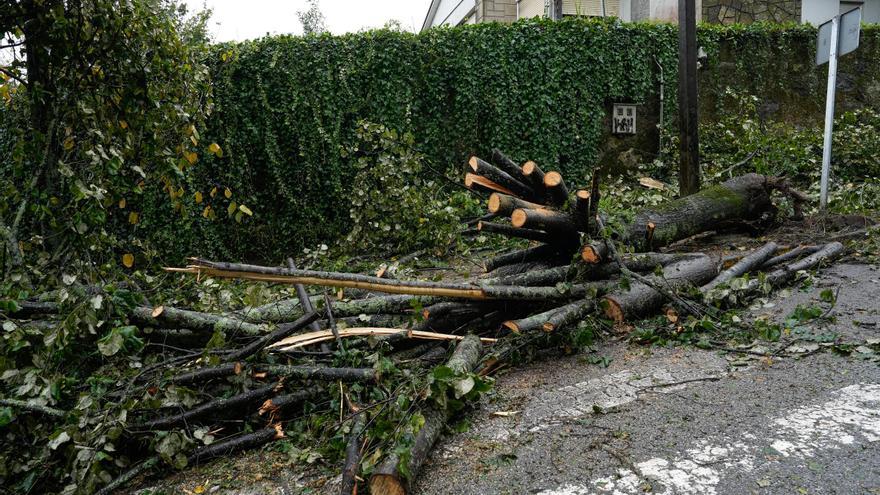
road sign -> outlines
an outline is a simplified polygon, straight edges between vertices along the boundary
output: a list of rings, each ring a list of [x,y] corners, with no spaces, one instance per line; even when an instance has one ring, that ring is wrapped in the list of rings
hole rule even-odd
[[[824,210],[827,205],[828,186],[832,148],[832,139],[838,57],[854,51],[859,45],[859,40],[861,16],[861,7],[857,8],[837,16],[820,26],[816,59],[817,66],[829,62],[827,88],[823,154],[820,189],[820,209]]]
[[[862,8],[858,7],[839,16],[838,56],[846,55],[858,48],[860,39],[861,9]],[[832,26],[833,19],[819,26],[816,64],[819,65],[829,62],[831,50]]]

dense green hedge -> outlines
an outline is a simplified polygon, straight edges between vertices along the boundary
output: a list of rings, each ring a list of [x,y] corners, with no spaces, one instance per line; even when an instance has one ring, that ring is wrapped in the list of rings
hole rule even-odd
[[[670,26],[574,21],[554,22],[528,21],[511,26],[492,24],[433,30],[423,34],[378,31],[340,36],[297,37],[277,36],[240,44],[218,46],[214,59],[214,113],[209,137],[222,145],[225,157],[201,164],[206,177],[232,189],[252,204],[255,214],[243,228],[231,229],[220,223],[207,228],[212,239],[222,239],[230,257],[252,254],[279,257],[284,253],[336,238],[347,227],[349,203],[346,196],[354,171],[351,161],[340,152],[355,140],[355,124],[360,118],[412,133],[434,171],[461,170],[469,153],[487,154],[492,145],[504,149],[517,159],[532,158],[554,169],[557,163],[573,178],[591,171],[602,136],[605,105],[610,100],[643,102],[657,92],[656,66],[658,61],[671,71],[675,66],[675,30]]]
[[[468,154],[486,155],[493,145],[507,151],[516,159],[534,159],[549,169],[559,167],[575,182],[593,169],[606,137],[605,116],[612,101],[630,101],[656,109],[662,66],[667,128],[673,125],[677,66],[677,30],[669,24],[626,24],[612,21],[571,19],[559,22],[528,20],[509,25],[491,24],[435,29],[418,35],[384,30],[339,36],[269,37],[251,42],[216,45],[210,55],[215,109],[202,141],[220,143],[223,157],[201,155],[191,179],[187,215],[169,215],[167,201],[156,200],[154,209],[142,213],[142,227],[161,253],[173,253],[174,262],[187,253],[221,257],[277,260],[323,242],[330,244],[344,235],[349,225],[350,189],[356,169],[344,151],[356,142],[356,123],[362,119],[412,134],[428,162],[422,173],[460,173]],[[699,39],[709,58],[701,74],[701,106],[706,119],[724,113],[725,87],[760,96],[771,118],[793,119],[808,126],[820,123],[825,69],[813,66],[814,27],[753,24],[748,26],[701,26]],[[842,93],[842,107],[880,101],[880,29],[868,26],[863,33],[861,49],[843,62],[844,82],[857,90]],[[230,203],[245,204],[255,213],[238,223],[225,214]],[[217,218],[202,217],[208,205]]]

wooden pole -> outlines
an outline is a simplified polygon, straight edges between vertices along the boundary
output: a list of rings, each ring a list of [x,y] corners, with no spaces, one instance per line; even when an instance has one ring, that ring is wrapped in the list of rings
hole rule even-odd
[[[698,192],[700,187],[699,145],[698,138],[697,58],[696,25],[696,15],[695,0],[679,0],[679,86],[678,91],[680,154],[679,184],[680,196],[685,196]]]

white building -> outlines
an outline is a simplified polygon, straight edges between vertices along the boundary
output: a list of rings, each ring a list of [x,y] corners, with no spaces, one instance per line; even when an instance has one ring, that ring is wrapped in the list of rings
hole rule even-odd
[[[481,22],[512,22],[519,19],[541,16],[556,18],[567,16],[614,16],[626,21],[654,20],[658,21],[677,22],[678,0],[432,0],[421,30],[440,25],[456,25]],[[834,15],[862,6],[863,22],[875,23],[880,22],[880,0],[696,0],[699,21],[728,24],[738,22],[746,23],[761,20],[780,22],[796,21],[816,25],[823,23]]]

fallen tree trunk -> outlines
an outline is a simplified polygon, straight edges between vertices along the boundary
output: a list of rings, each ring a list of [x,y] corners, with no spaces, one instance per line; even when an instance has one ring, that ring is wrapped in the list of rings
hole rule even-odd
[[[661,247],[711,229],[723,221],[755,220],[773,208],[770,195],[775,183],[765,176],[757,174],[746,174],[702,190],[692,195],[680,198],[661,205],[657,208],[639,212],[625,232],[625,241],[637,250],[643,251],[648,250],[646,233],[649,229],[649,224],[653,224],[653,234],[650,241],[653,248]]]
[[[499,193],[492,193],[489,197],[487,204],[487,210],[492,214],[499,216],[509,216],[516,208],[541,209],[547,209],[547,206],[540,204],[526,201],[516,197]]]
[[[360,445],[361,443],[360,439],[364,429],[366,421],[366,413],[360,411],[356,411],[349,434],[350,435],[346,446],[346,455],[343,466],[342,473],[342,480],[340,490],[340,495],[356,495],[357,491],[357,475],[361,457]]]
[[[629,290],[619,290],[604,296],[601,301],[605,315],[616,322],[622,322],[626,320],[633,320],[651,313],[659,309],[667,298],[652,285],[663,287],[668,290],[675,291],[691,285],[700,286],[710,280],[717,275],[718,271],[717,263],[708,256],[702,256],[683,260],[669,265],[664,269],[662,277],[655,275],[649,275],[644,278],[650,281],[651,285],[631,279]]]
[[[410,492],[412,482],[419,472],[421,466],[427,458],[450,416],[449,410],[443,410],[436,406],[432,406],[423,411],[424,423],[415,437],[408,459],[400,459],[396,454],[392,454],[376,467],[370,481],[370,493],[374,495],[404,495]],[[447,363],[447,367],[457,374],[469,373],[475,368],[479,361],[481,354],[480,340],[472,335],[461,341]],[[406,479],[401,475],[401,471],[409,473],[410,478]],[[399,469],[401,461],[407,463],[404,470]]]
[[[522,168],[500,150],[496,148],[492,148],[492,161],[513,178],[522,183],[528,185],[528,178],[522,173]]]
[[[562,176],[559,172],[551,171],[544,175],[544,185],[547,192],[547,198],[554,206],[561,207],[568,202],[569,192]]]

